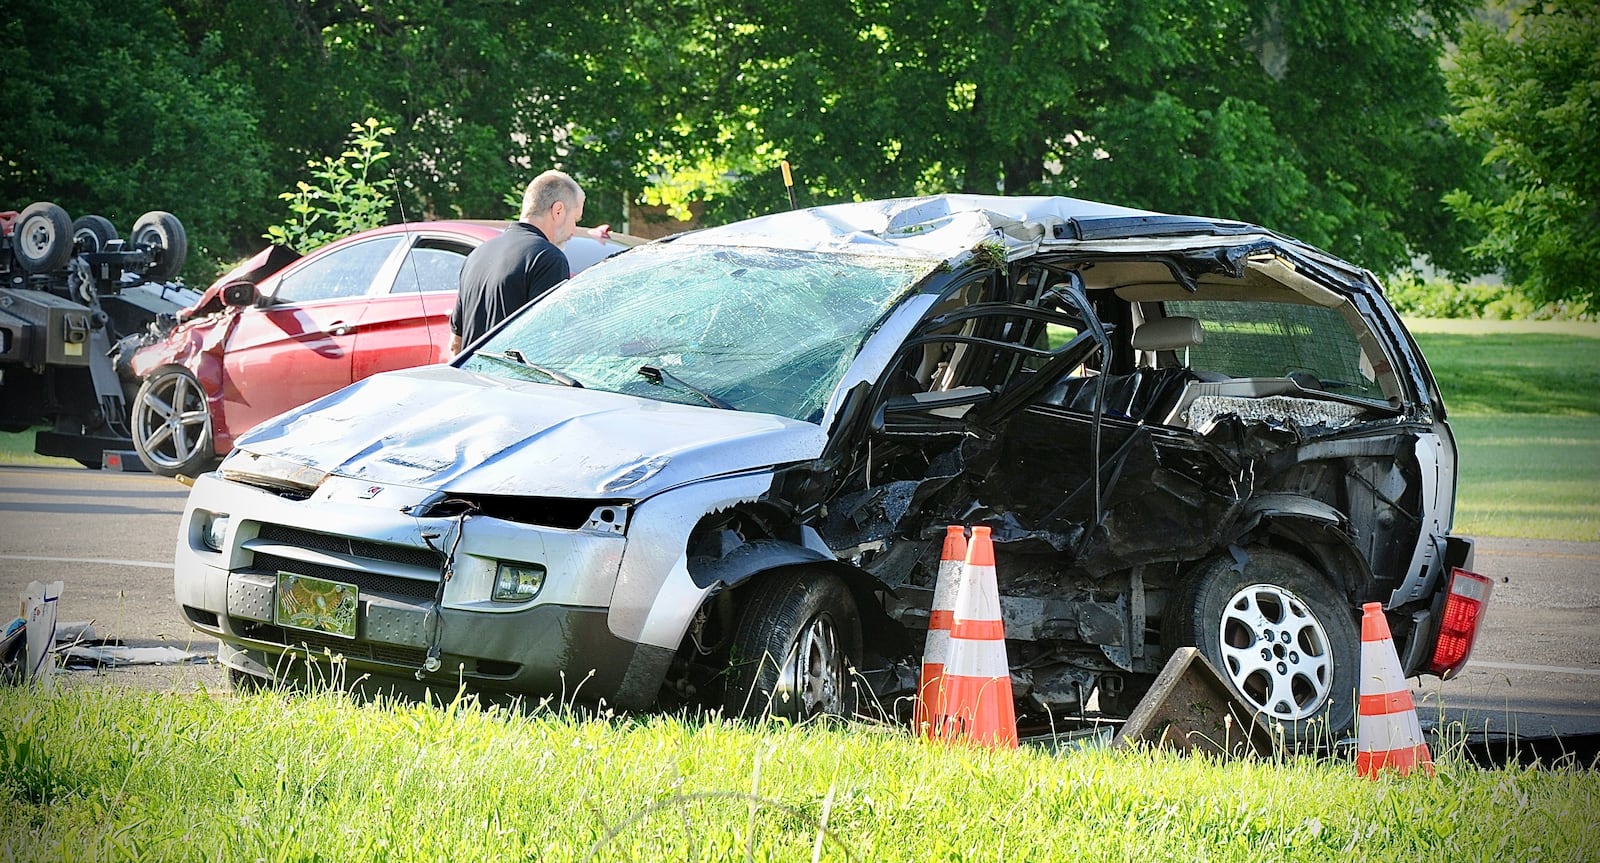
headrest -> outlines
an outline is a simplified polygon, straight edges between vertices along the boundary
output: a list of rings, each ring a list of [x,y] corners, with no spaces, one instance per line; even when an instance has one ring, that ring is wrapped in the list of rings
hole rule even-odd
[[[1201,345],[1204,341],[1203,330],[1197,318],[1183,316],[1155,318],[1146,321],[1134,331],[1131,345],[1135,350],[1146,351],[1173,350]]]

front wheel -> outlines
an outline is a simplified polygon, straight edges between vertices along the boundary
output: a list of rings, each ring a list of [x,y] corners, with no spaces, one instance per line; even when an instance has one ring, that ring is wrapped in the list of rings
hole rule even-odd
[[[146,378],[135,397],[132,414],[133,437],[136,453],[150,471],[161,476],[195,476],[211,468],[215,461],[211,422],[207,395],[193,373],[181,366],[167,365],[157,369]]]
[[[755,718],[766,715],[798,722],[822,715],[849,717],[854,714],[855,698],[852,657],[859,656],[861,636],[856,606],[848,589],[838,577],[822,571],[803,569],[766,575],[742,590],[741,612],[735,629],[723,707],[732,715]]]
[[[1254,548],[1244,554],[1242,563],[1232,555],[1222,555],[1202,563],[1178,594],[1165,622],[1168,647],[1194,645],[1222,674],[1233,690],[1265,719],[1281,722],[1289,742],[1309,741],[1322,734],[1337,735],[1353,727],[1359,678],[1359,636],[1351,606],[1325,577],[1299,558],[1277,550]]]

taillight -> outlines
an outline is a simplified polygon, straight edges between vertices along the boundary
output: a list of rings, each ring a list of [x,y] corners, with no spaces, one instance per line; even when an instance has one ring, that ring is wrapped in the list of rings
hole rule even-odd
[[[1480,626],[1484,618],[1493,583],[1490,578],[1456,567],[1452,574],[1435,647],[1427,671],[1447,679],[1461,670],[1468,660]]]

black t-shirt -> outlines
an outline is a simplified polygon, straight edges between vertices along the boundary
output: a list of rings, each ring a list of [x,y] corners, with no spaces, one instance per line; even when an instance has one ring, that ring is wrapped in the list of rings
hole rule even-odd
[[[539,298],[552,287],[570,276],[569,264],[563,252],[548,240],[539,229],[527,223],[517,222],[473,251],[463,264],[455,308],[451,315],[451,333],[461,336],[463,345],[469,344],[526,304]]]

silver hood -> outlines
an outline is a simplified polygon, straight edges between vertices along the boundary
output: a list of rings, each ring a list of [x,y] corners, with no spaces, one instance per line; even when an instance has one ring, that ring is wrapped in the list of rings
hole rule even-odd
[[[590,498],[639,499],[683,482],[814,458],[822,452],[826,437],[820,426],[777,416],[669,403],[605,392],[491,378],[440,365],[381,374],[265,422],[238,439],[237,449],[298,463],[316,471],[373,482],[466,493]]]

